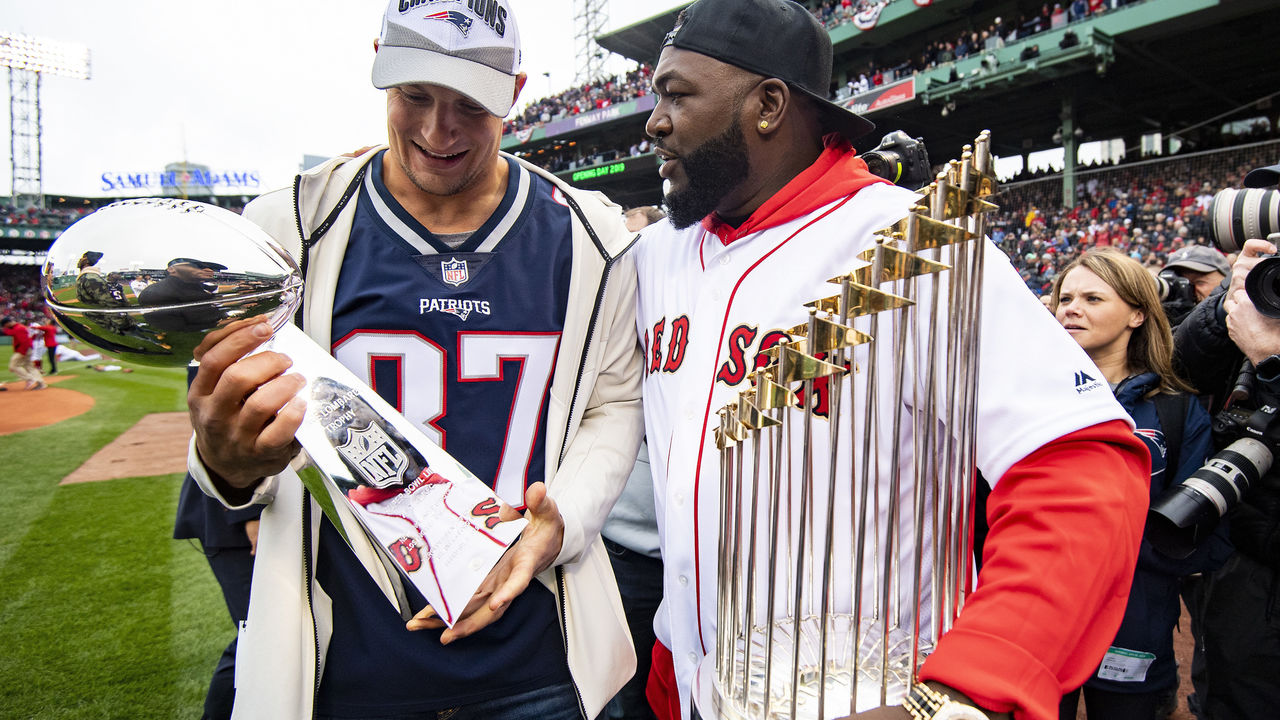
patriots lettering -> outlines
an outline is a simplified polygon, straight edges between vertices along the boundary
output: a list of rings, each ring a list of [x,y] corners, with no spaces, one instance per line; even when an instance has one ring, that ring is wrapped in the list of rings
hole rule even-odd
[[[487,316],[492,315],[489,301],[475,300],[462,300],[450,298],[421,298],[419,302],[419,314],[423,315],[435,312],[441,312],[451,314],[465,321],[472,312]]]

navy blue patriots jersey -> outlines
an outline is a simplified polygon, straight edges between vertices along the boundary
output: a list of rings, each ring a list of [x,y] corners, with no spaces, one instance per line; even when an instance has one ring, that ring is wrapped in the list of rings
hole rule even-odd
[[[512,162],[507,193],[492,217],[459,248],[450,248],[409,215],[382,186],[379,160],[375,160],[366,177],[337,288],[333,317],[333,355],[513,506],[522,508],[524,489],[543,478],[547,395],[564,321],[572,256],[568,207],[555,201],[553,186]]]
[[[523,493],[528,484],[544,480],[546,402],[566,310],[572,256],[570,211],[551,184],[510,160],[507,192],[490,219],[459,247],[451,248],[406,212],[384,186],[381,154],[372,161],[361,190],[333,304],[332,354],[513,506],[523,508]],[[344,717],[364,717],[452,707],[570,680],[553,595],[536,580],[509,608],[500,620],[479,633],[445,647],[439,644],[440,631],[409,632],[326,518],[322,523],[317,579],[333,601],[334,616],[355,619],[336,623],[316,704],[321,713]],[[360,708],[335,704],[337,697],[362,699]],[[415,608],[426,604],[418,593],[405,583]]]

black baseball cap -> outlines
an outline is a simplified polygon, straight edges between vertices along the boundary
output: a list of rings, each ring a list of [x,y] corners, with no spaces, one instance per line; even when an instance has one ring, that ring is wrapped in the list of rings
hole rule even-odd
[[[167,267],[172,267],[181,264],[187,264],[204,269],[209,269],[217,271],[225,270],[227,266],[221,264],[189,258],[180,257],[172,259],[168,262]]]
[[[807,9],[792,0],[698,0],[683,11],[683,19],[664,39],[662,47],[671,46],[699,53],[763,76],[782,80],[814,101],[826,129],[853,140],[873,130],[874,124],[848,109],[827,100],[832,73],[832,45],[827,31]]]

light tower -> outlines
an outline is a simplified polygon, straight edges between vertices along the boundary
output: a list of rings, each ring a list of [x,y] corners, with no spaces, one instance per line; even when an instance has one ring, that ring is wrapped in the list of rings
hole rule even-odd
[[[42,75],[49,74],[87,80],[90,75],[89,50],[84,46],[0,31],[0,66],[9,68],[11,176],[12,184],[11,193],[14,207],[43,206],[40,88]]]
[[[575,84],[579,85],[599,79],[603,73],[605,52],[596,42],[595,38],[602,33],[607,19],[606,0],[574,0],[575,56]]]

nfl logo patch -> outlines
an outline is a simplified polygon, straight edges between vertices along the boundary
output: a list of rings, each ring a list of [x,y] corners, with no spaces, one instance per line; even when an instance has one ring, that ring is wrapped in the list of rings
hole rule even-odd
[[[363,429],[348,428],[347,442],[337,446],[337,450],[351,462],[370,486],[381,489],[403,484],[404,480],[403,475],[409,464],[407,456],[376,423],[372,422]]]
[[[443,280],[446,283],[456,287],[467,282],[469,278],[467,264],[466,260],[458,260],[455,257],[441,264]]]

